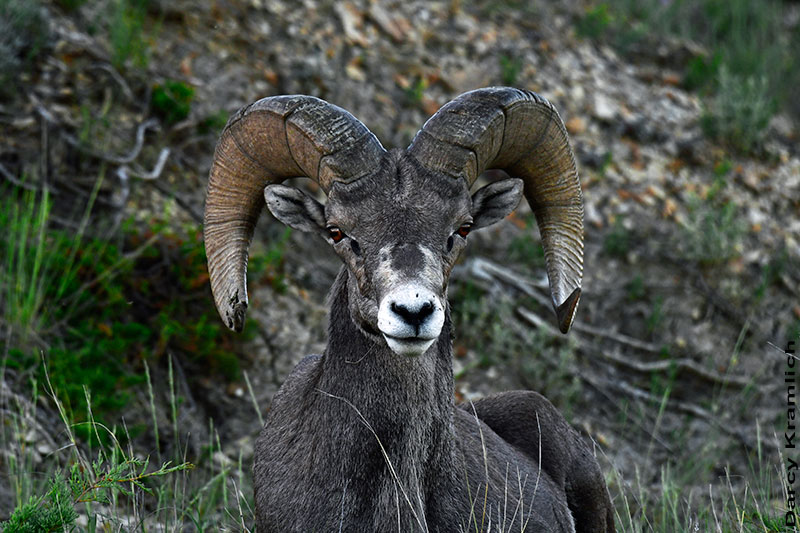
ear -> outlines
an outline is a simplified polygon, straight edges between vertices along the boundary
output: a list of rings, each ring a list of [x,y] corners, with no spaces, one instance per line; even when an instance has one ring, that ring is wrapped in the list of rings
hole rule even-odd
[[[272,184],[265,187],[264,194],[267,206],[272,214],[283,223],[292,228],[306,232],[321,233],[327,228],[324,214],[324,206],[317,201],[298,189],[278,184]]]
[[[471,214],[473,218],[472,228],[476,229],[494,224],[509,215],[518,205],[523,191],[523,180],[515,178],[509,178],[488,184],[477,191],[472,198],[472,207]]]

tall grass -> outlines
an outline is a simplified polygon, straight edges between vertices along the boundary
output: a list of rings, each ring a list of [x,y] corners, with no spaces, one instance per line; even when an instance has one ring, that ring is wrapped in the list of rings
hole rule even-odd
[[[0,264],[0,286],[4,299],[0,309],[5,325],[20,343],[42,340],[49,329],[56,326],[65,311],[62,307],[46,304],[61,301],[72,293],[79,284],[78,272],[81,266],[79,255],[89,216],[100,183],[99,179],[79,226],[75,232],[53,231],[50,225],[52,200],[47,188],[40,192],[9,187],[0,188],[0,257],[5,258]]]
[[[242,460],[221,461],[224,456],[218,434],[212,430],[207,453],[197,459],[197,467],[186,459],[186,447],[176,447],[172,460],[151,461],[150,457],[134,450],[130,440],[127,445],[116,436],[119,432],[96,421],[91,414],[91,397],[86,390],[89,413],[86,422],[75,422],[70,416],[48,378],[46,398],[40,398],[41,387],[36,386],[30,399],[15,397],[4,387],[0,396],[0,443],[10,459],[0,463],[0,475],[12,483],[14,509],[0,528],[5,533],[55,531],[95,531],[100,530],[143,531],[230,530],[249,531],[247,524],[252,523],[252,502],[244,495],[249,492],[249,477],[244,474]],[[47,430],[37,422],[35,409],[46,400],[48,410],[55,410],[60,421],[60,431],[55,435],[40,434]],[[80,427],[97,434],[94,442],[101,445],[82,444],[74,429]],[[56,448],[41,456],[42,446],[32,446],[32,439],[51,441]],[[171,396],[173,417],[177,417],[179,407],[173,390]],[[156,430],[155,405],[151,401],[152,419]],[[128,434],[122,421],[123,436]],[[5,373],[0,378],[5,383]]]

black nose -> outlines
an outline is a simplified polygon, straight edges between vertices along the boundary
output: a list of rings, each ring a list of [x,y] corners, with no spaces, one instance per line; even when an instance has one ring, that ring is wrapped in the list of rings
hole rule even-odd
[[[394,303],[391,304],[391,311],[401,317],[407,323],[415,328],[417,335],[419,334],[419,326],[433,313],[434,307],[432,302],[427,301],[415,308],[407,307],[406,305]]]

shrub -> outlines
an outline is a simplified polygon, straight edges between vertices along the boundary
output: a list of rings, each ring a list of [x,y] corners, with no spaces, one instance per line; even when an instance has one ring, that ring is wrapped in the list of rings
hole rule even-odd
[[[770,95],[768,80],[764,75],[759,77],[732,73],[724,64],[719,70],[716,93],[707,101],[701,121],[705,134],[710,137],[726,142],[734,149],[741,152],[749,152],[761,146],[770,120],[777,108],[775,98]]]
[[[189,115],[194,94],[194,88],[184,82],[173,80],[169,80],[162,84],[155,85],[152,92],[151,101],[151,107],[156,114],[162,118],[169,124],[173,124],[185,119]]]

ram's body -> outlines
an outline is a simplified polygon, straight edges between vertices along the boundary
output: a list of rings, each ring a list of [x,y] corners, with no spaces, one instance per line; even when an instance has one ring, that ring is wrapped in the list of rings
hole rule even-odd
[[[466,406],[455,406],[452,364],[452,326],[446,297],[448,276],[470,230],[498,222],[516,206],[524,189],[540,224],[555,308],[563,331],[570,327],[578,301],[582,268],[582,205],[574,162],[561,121],[552,106],[538,96],[510,89],[488,89],[466,94],[445,107],[425,125],[409,149],[386,152],[368,131],[345,111],[308,97],[266,99],[242,111],[228,123],[215,155],[206,210],[207,244],[212,285],[220,313],[232,329],[241,329],[247,299],[243,284],[247,245],[264,199],[275,216],[290,226],[325,236],[345,263],[330,293],[329,343],[323,355],[306,357],[287,379],[275,397],[255,452],[256,515],[259,531],[557,531],[613,531],[613,517],[603,478],[588,446],[547,400],[533,392],[506,392]],[[329,197],[326,207],[297,190],[274,183],[300,173],[318,180]],[[468,188],[484,168],[503,168],[519,178],[492,183],[470,197]]]

